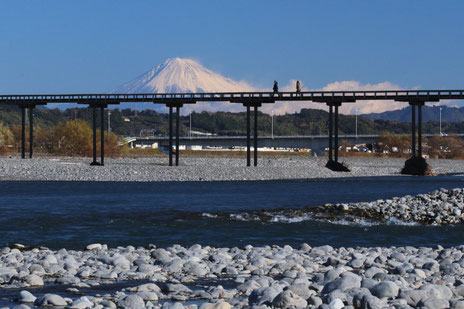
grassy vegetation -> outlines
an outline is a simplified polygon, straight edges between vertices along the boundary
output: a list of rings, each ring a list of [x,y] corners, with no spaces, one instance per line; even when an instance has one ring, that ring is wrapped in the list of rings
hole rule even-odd
[[[228,157],[246,157],[246,151],[219,151],[221,150],[213,151],[208,151],[200,150],[202,151],[188,150],[180,151],[180,155],[193,156],[205,156]],[[308,152],[297,152],[263,151],[259,151],[258,154],[260,156],[292,156],[305,157],[309,157],[312,155]],[[251,151],[251,156],[254,156],[254,151]]]
[[[246,151],[226,151],[216,150],[212,151],[198,150],[180,150],[180,156],[196,156],[200,157],[204,156],[219,157],[246,157]],[[124,157],[125,156],[166,156],[168,155],[157,149],[144,149],[136,148],[132,149],[124,147],[120,152],[120,155]],[[291,156],[306,157],[310,157],[311,154],[307,152],[296,152],[264,151],[260,151],[258,156]],[[253,156],[255,152],[251,151],[251,156]]]
[[[166,155],[158,149],[148,149],[132,148],[123,147],[120,152],[121,157],[122,156],[161,156]]]
[[[138,136],[148,131],[152,134],[159,136],[166,136],[168,132],[168,115],[151,110],[138,111],[127,109],[116,109],[111,111],[111,128],[114,133],[120,136]],[[328,113],[322,110],[308,109],[303,109],[298,113],[273,116],[274,136],[291,135],[325,135],[328,131]],[[204,111],[199,113],[194,111],[191,115],[192,123],[192,130],[228,136],[233,135],[246,135],[246,113],[216,112],[208,112]],[[92,111],[88,108],[73,108],[63,111],[56,109],[34,109],[34,126],[49,130],[60,123],[64,123],[70,120],[80,119],[84,120],[90,124],[92,119]],[[410,124],[406,122],[380,120],[372,120],[358,115],[357,124],[359,134],[378,134],[383,131],[387,131],[397,134],[408,134],[410,130]],[[0,106],[0,121],[7,127],[19,126],[21,122],[20,110],[13,106]],[[355,115],[339,115],[339,134],[355,134]],[[258,130],[260,135],[271,135],[272,116],[259,112]],[[442,130],[449,134],[453,132],[462,132],[464,128],[464,122],[442,122]],[[180,116],[180,135],[185,136],[189,134],[190,116]],[[439,121],[434,121],[423,122],[423,133],[439,132]],[[106,112],[103,118],[106,126],[108,116]]]

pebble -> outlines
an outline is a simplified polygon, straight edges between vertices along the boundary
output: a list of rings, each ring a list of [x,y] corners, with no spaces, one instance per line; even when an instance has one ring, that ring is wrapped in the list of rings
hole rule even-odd
[[[34,301],[34,305],[41,307],[52,306],[64,306],[68,305],[64,298],[58,295],[54,294],[46,294],[41,297],[37,298],[35,302]]]
[[[378,223],[392,222],[404,225],[455,225],[464,223],[464,188],[455,188],[453,189],[442,189],[427,193],[414,196],[397,197],[387,200],[378,200],[371,202],[365,202],[344,204],[349,208],[341,208],[339,204],[327,204],[314,207],[309,207],[294,209],[288,208],[281,210],[264,210],[245,212],[239,214],[216,212],[204,214],[206,216],[223,217],[228,220],[274,222],[291,222],[317,219],[331,222]],[[365,261],[359,258],[353,258],[348,265],[354,268],[360,268]],[[399,263],[396,272],[403,272],[405,271]],[[403,207],[405,203],[409,207]]]
[[[85,248],[88,250],[100,250],[102,249],[102,245],[98,243],[93,243],[95,244],[90,244]]]
[[[130,295],[128,295],[121,299],[117,302],[118,307],[133,309],[144,308],[145,306],[144,300],[139,296],[134,294]]]
[[[221,309],[233,307],[326,308],[340,308],[341,304],[348,308],[403,308],[412,307],[435,308],[462,308],[464,304],[464,246],[445,248],[441,246],[429,247],[378,247],[336,248],[329,246],[312,247],[303,245],[299,249],[275,246],[232,248],[224,248],[174,245],[166,248],[119,247],[102,250],[61,250],[55,251],[45,248],[27,249],[20,252],[4,250],[5,254],[0,255],[0,284],[2,289],[20,289],[32,276],[31,272],[44,283],[42,289],[51,291],[44,295],[34,295],[36,290],[23,287],[16,298],[18,303],[31,304],[38,306],[66,306],[70,308],[116,308],[116,306],[128,308],[175,308],[188,307],[185,302],[195,300],[200,307]],[[104,286],[115,281],[129,282],[129,287],[104,289],[106,294],[94,296],[82,295],[85,287]],[[149,272],[143,279],[150,281],[142,284],[132,278],[140,265],[146,265]],[[56,294],[56,285],[65,285],[68,298]],[[202,265],[207,273],[192,272],[192,265]],[[180,268],[174,270],[169,267],[172,260],[179,260]],[[360,260],[365,262],[354,265],[352,260]],[[73,263],[73,267],[67,268],[65,263]],[[220,286],[222,280],[227,283],[227,287]],[[49,261],[42,265],[36,264],[40,261]],[[397,271],[398,267],[403,267],[404,271]],[[108,282],[108,274],[113,278]],[[87,276],[80,276],[85,271]]]
[[[36,299],[36,297],[28,291],[24,290],[19,293],[18,301],[20,302],[27,303],[34,303]]]
[[[341,158],[350,167],[351,171],[346,173],[334,172],[324,167],[328,159],[323,157],[277,156],[271,156],[259,160],[259,166],[252,168],[246,167],[246,160],[242,158],[204,156],[186,157],[180,156],[180,168],[169,167],[167,155],[141,158],[105,158],[105,166],[94,167],[90,166],[91,158],[65,157],[35,157],[30,160],[23,160],[18,157],[8,158],[0,157],[0,164],[1,178],[7,180],[84,181],[199,181],[254,180],[326,178],[381,176],[400,176],[399,172],[404,165],[405,159],[385,158]],[[464,167],[459,160],[427,160],[436,174],[453,173],[464,173]]]

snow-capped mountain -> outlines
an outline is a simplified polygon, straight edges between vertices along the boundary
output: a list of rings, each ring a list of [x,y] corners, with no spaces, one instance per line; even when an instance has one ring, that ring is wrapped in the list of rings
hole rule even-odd
[[[110,93],[130,94],[139,93],[187,93],[210,92],[242,92],[256,90],[246,83],[232,80],[214,72],[204,67],[197,62],[191,59],[172,58],[165,61],[153,69],[126,83],[121,86],[110,91]]]

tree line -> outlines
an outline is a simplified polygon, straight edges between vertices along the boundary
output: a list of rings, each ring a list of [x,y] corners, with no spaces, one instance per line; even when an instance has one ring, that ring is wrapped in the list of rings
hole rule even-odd
[[[464,155],[463,151],[464,147],[464,140],[456,135],[442,136],[437,134],[431,137],[422,137],[422,144],[423,154],[427,154],[432,158],[463,159]],[[411,135],[399,134],[395,134],[385,131],[381,133],[381,134],[377,142],[377,151],[402,156],[409,156],[411,148]],[[418,138],[416,133],[416,140]]]
[[[91,156],[93,151],[93,132],[88,122],[81,119],[75,119],[60,123],[56,125],[45,128],[40,126],[34,129],[33,144],[34,152],[57,154],[71,156]],[[13,125],[10,127],[0,123],[0,153],[4,154],[8,152],[19,152],[21,149],[21,127],[17,125]],[[104,140],[105,146],[105,155],[110,156],[115,156],[119,155],[120,149],[118,145],[118,136],[112,132],[105,132]],[[25,135],[26,139],[25,147],[29,150],[29,130],[27,126]],[[97,131],[97,151],[100,152],[100,130]]]
[[[34,109],[35,145],[38,151],[42,150],[51,153],[82,155],[90,155],[92,148],[92,131],[90,126],[92,119],[92,110],[88,108],[71,108],[63,111],[56,109]],[[138,111],[129,109],[117,110],[111,110],[110,122],[111,126],[111,132],[105,134],[106,151],[108,155],[117,154],[118,150],[117,144],[118,136],[138,136],[147,132],[159,136],[166,136],[168,132],[168,114],[150,110]],[[273,122],[273,132],[274,136],[285,135],[328,135],[328,113],[322,110],[308,109],[303,109],[298,113],[272,116],[259,112],[258,129],[259,135],[271,135],[271,122]],[[191,113],[180,117],[180,131],[183,136],[188,135],[191,120],[192,130],[226,136],[246,134],[246,113],[216,112],[204,112]],[[408,137],[410,133],[410,124],[406,122],[389,121],[380,119],[372,120],[358,115],[357,122],[357,134],[382,134],[384,140],[390,136],[385,145],[398,148],[405,147],[407,138],[396,135],[406,134]],[[0,106],[0,151],[6,151],[8,145],[12,145],[14,149],[19,149],[21,137],[21,114],[19,108],[12,106]],[[339,128],[340,134],[356,134],[355,115],[339,115]],[[464,123],[442,123],[442,130],[450,134],[464,131]],[[439,133],[439,122],[429,121],[423,124],[423,133]],[[104,125],[107,130],[108,113],[105,113]],[[450,144],[458,143],[451,137],[439,141],[454,141]],[[448,145],[440,148],[452,149],[459,149]],[[394,141],[397,146],[393,146],[392,139],[395,135]],[[78,142],[79,146],[72,144]]]
[[[326,135],[328,131],[328,113],[322,110],[308,109],[303,109],[298,113],[272,116],[259,112],[258,131],[259,135],[271,135],[271,122],[273,122],[273,135]],[[141,132],[149,129],[157,135],[168,135],[168,114],[150,110],[139,111],[127,109],[116,109],[111,111],[110,122],[112,131],[116,134],[122,136],[139,136]],[[192,112],[191,117],[192,130],[220,135],[246,135],[246,113],[218,112],[204,112]],[[54,127],[58,123],[63,123],[69,120],[82,119],[90,124],[92,120],[92,111],[88,108],[71,108],[63,111],[56,109],[34,109],[34,119],[37,126],[45,129]],[[357,128],[358,134],[379,134],[384,131],[400,134],[406,134],[410,132],[410,124],[406,122],[391,121],[379,119],[371,120],[362,116],[357,116]],[[0,111],[0,120],[5,126],[20,125],[21,121],[20,109],[13,106],[1,106]],[[339,117],[339,128],[340,134],[356,134],[355,115],[341,115]],[[449,133],[458,133],[464,131],[464,122],[442,122],[442,131]],[[439,121],[434,121],[423,122],[423,133],[439,133]],[[180,135],[188,135],[190,124],[190,115],[184,115],[180,117]],[[105,113],[105,128],[107,124],[108,113]]]

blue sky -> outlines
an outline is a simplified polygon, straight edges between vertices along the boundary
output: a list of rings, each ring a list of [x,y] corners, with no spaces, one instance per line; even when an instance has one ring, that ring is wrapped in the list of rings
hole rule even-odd
[[[464,69],[462,58],[464,48],[463,1],[226,1],[31,1],[0,1],[2,16],[0,23],[0,93],[56,93],[99,92],[106,91],[126,82],[171,57],[189,57],[197,60],[205,66],[232,79],[244,80],[257,87],[271,87],[275,78],[283,85],[292,79],[301,79],[307,88],[320,89],[336,81],[356,81],[362,84],[387,82],[402,88],[464,88]]]

